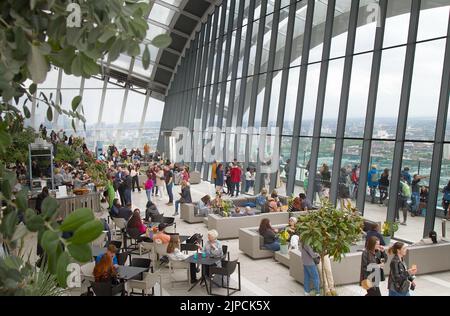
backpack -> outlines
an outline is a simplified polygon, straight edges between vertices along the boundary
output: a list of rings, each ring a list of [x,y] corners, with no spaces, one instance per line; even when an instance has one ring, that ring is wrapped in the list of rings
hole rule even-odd
[[[376,183],[378,180],[378,174],[375,172],[371,174],[371,181],[372,183]]]
[[[402,197],[406,198],[410,198],[411,196],[411,191],[409,185],[405,184],[406,183],[401,182],[401,187],[402,185],[401,192]]]

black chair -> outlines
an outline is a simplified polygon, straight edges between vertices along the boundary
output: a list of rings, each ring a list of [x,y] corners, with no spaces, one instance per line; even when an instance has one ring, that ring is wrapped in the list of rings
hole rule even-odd
[[[116,296],[117,294],[121,294],[122,296],[126,293],[124,283],[120,283],[116,285],[114,285],[110,282],[94,282],[90,282],[92,290],[96,296]]]
[[[131,262],[130,266],[142,268],[146,268],[148,273],[149,270],[150,272],[151,264],[151,260],[146,258],[133,258],[131,261]]]
[[[162,223],[164,218],[164,214],[159,214],[161,215],[154,216],[153,220],[152,221],[152,222],[157,223]]]
[[[123,266],[124,266],[126,262],[128,257],[130,258],[130,262],[131,260],[131,254],[129,252],[125,251],[121,252],[116,254],[118,265]]]
[[[173,217],[163,217],[162,219],[162,223],[164,223],[168,225],[170,225],[174,224],[175,218]]]
[[[142,238],[141,233],[140,233],[138,228],[127,228],[126,233],[126,238],[131,240],[132,241],[129,245],[125,244],[125,249],[131,254],[139,254],[139,244],[142,240]]]
[[[210,266],[209,271],[210,277],[211,279],[209,283],[210,285],[209,294],[217,296],[221,296],[223,295],[212,293],[212,286],[213,280],[215,275],[222,276],[222,282],[221,287],[227,289],[227,297],[241,290],[240,262],[238,260],[232,261],[226,260],[222,260],[221,265],[223,267]],[[238,271],[238,288],[234,288],[230,287],[230,277],[235,271],[237,267]],[[224,284],[224,277],[226,277],[226,284]]]
[[[228,245],[222,245],[223,257],[224,259],[228,254],[228,262],[230,259],[230,254],[228,252]]]
[[[190,244],[184,243],[180,245],[181,247],[180,251],[182,251],[186,252],[186,254],[190,251],[194,251],[194,252],[198,250],[198,246],[195,244]]]

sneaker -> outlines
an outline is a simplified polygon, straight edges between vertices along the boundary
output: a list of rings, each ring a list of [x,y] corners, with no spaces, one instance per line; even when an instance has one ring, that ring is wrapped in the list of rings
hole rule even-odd
[[[407,226],[406,222],[401,222],[400,225]]]
[[[306,293],[305,291],[304,296],[311,296],[311,294],[307,292]]]

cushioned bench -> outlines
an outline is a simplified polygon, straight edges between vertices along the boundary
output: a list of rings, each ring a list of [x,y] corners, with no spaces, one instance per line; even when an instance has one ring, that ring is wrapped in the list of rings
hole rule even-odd
[[[195,216],[196,208],[197,208],[195,204],[189,203],[182,203],[184,204],[180,204],[180,219],[181,219],[191,224],[196,223],[202,223],[204,218],[205,217],[199,216]]]
[[[254,227],[259,227],[260,223],[263,218],[268,218],[273,226],[282,224],[287,225],[289,218],[289,213],[285,212],[280,212],[276,213],[265,213],[257,215],[250,216],[234,217],[224,217],[214,214],[208,214],[208,229],[216,229],[219,235],[219,239],[230,239],[239,237],[239,229],[243,228]]]
[[[433,273],[445,271],[450,271],[450,242],[444,242],[438,244],[430,245],[416,246],[412,246],[408,247],[408,251],[405,260],[410,268],[414,263],[418,267],[417,275]]]
[[[201,177],[200,172],[196,171],[192,171],[191,173],[190,171],[190,177],[189,181],[191,185],[200,184],[201,182]]]
[[[243,228],[239,230],[239,249],[247,255],[253,259],[261,259],[274,257],[274,252],[263,248],[263,237],[259,234],[258,229],[260,227],[253,227],[249,228]],[[279,225],[274,227],[282,228],[287,225]]]

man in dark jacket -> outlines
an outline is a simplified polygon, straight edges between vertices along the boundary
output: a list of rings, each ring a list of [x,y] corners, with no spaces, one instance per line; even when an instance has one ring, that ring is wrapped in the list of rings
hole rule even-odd
[[[130,204],[131,206],[132,202],[131,194],[132,190],[132,179],[128,170],[125,170],[124,173],[125,176],[123,180],[123,184],[125,199],[127,205]]]

